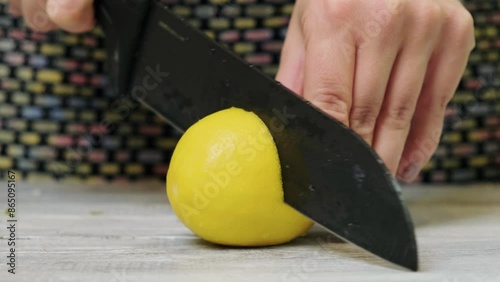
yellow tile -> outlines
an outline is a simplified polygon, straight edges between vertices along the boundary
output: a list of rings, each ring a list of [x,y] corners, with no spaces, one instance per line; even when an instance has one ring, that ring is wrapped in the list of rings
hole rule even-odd
[[[489,43],[487,40],[480,40],[478,43],[477,41],[476,48],[481,49],[488,49],[490,44]]]
[[[473,92],[471,91],[460,91],[456,92],[452,99],[452,102],[457,103],[465,103],[469,102],[476,101],[476,97],[475,97]]]
[[[458,143],[462,141],[462,136],[460,132],[446,132],[448,133],[444,133],[442,138],[442,142],[447,143]]]
[[[212,29],[217,29],[215,30],[221,29],[225,29],[229,28],[230,24],[229,20],[225,18],[214,18],[209,21],[209,27]]]
[[[8,123],[8,127],[17,131],[22,131],[26,130],[27,126],[27,121],[23,119],[9,119]]]
[[[20,157],[24,155],[24,146],[20,145],[9,145],[7,148],[7,155],[13,157]]]
[[[144,167],[142,165],[138,164],[130,164],[126,166],[125,170],[126,174],[132,175],[137,174],[142,174],[144,171]]]
[[[269,75],[273,76],[277,74],[278,70],[278,65],[270,65],[268,66],[264,66],[263,68],[263,72]]]
[[[29,92],[33,93],[37,93],[37,94],[45,92],[45,86],[43,83],[39,82],[27,82],[25,89]]]
[[[294,5],[292,4],[287,4],[282,7],[282,12],[284,15],[288,15],[292,14],[294,7]]]
[[[489,163],[489,158],[486,156],[478,156],[471,158],[468,162],[470,167],[484,167],[488,165]]]
[[[458,124],[457,128],[460,129],[468,129],[477,127],[477,123],[476,119],[472,118],[468,118],[470,119],[462,119]]]
[[[30,145],[35,145],[40,143],[41,139],[40,135],[38,133],[24,132],[26,133],[21,133],[20,138],[19,136],[21,144]]]
[[[7,66],[3,64],[0,64],[0,78],[7,77],[10,75],[10,68]]]
[[[283,25],[283,18],[281,17],[272,17],[264,19],[264,26],[267,27],[279,27]]]
[[[236,28],[241,29],[250,29],[255,27],[256,26],[256,22],[254,19],[250,18],[239,18],[235,20],[234,25]]]
[[[191,15],[191,8],[184,6],[176,6],[172,8],[173,12],[177,15],[182,17],[186,17]]]
[[[470,131],[469,133],[468,131],[468,136],[467,136],[469,141],[484,141],[486,139],[483,133],[484,132],[478,131]]]
[[[270,5],[252,5],[246,7],[246,14],[250,17],[268,17],[273,15],[275,10],[274,6]]]
[[[80,174],[90,174],[92,171],[92,166],[88,164],[81,164],[76,167],[76,172]]]
[[[0,105],[0,117],[10,117],[15,116],[17,112],[17,108],[13,105],[5,104],[4,105]]]
[[[47,171],[60,174],[65,174],[71,172],[73,169],[64,161],[51,161],[47,163],[46,166]]]
[[[132,138],[128,138],[127,143],[127,147],[132,148],[144,148],[145,146],[145,140],[143,138],[139,138],[131,137]]]
[[[93,58],[97,60],[102,61],[106,59],[106,52],[103,50],[95,50],[93,53]]]
[[[72,85],[66,84],[55,84],[52,89],[54,94],[61,95],[75,95],[76,93],[76,87]]]
[[[0,169],[8,169],[13,167],[13,163],[12,159],[5,157],[1,157],[0,155]]]
[[[24,92],[14,92],[11,97],[11,101],[15,104],[21,105],[25,105],[29,104],[31,99],[29,94]]]
[[[105,113],[104,114],[104,120],[110,122],[117,122],[122,120],[122,115],[118,113],[114,112],[107,112]]]
[[[0,143],[8,144],[9,143],[13,143],[15,139],[15,135],[13,131],[0,130]]]
[[[91,88],[87,87],[84,87],[80,88],[80,92],[79,90],[80,95],[85,96],[93,96],[94,94],[94,90]]]
[[[104,34],[102,28],[99,26],[95,26],[91,31],[92,34],[99,36],[103,36]]]
[[[65,109],[64,114],[65,119],[70,120],[74,120],[76,116],[76,115],[75,111],[71,110],[66,110]]]
[[[53,133],[58,132],[60,128],[60,124],[56,123],[58,122],[50,121],[34,121],[32,125],[32,126],[35,132],[36,131],[42,133]]]
[[[430,160],[430,161],[426,163],[422,169],[422,171],[428,171],[432,170],[436,168],[436,162],[434,160]]]
[[[192,19],[187,19],[186,22],[191,26],[199,29],[201,27],[202,23],[199,19],[190,18]]]
[[[22,80],[32,80],[33,76],[33,71],[31,68],[27,67],[20,67],[16,69],[16,77]]]
[[[460,165],[460,161],[457,159],[447,159],[443,160],[441,165],[442,165],[443,168],[448,169],[458,168]]]
[[[474,30],[475,37],[478,38],[482,37],[482,36],[484,33],[482,28],[478,27],[477,26]]]
[[[83,111],[81,112],[80,113],[80,119],[82,119],[84,121],[92,121],[96,120],[96,112],[90,111]]]
[[[488,37],[496,38],[497,36],[497,28],[494,26],[488,26],[485,31],[485,35]]]
[[[79,40],[77,35],[68,33],[61,33],[61,37],[59,39],[60,41],[69,45],[77,45]]]
[[[495,91],[495,89],[491,88],[489,88],[485,90],[481,96],[482,99],[487,101],[491,101],[496,100],[500,98],[500,90]]]
[[[100,173],[107,175],[115,175],[119,173],[119,166],[116,164],[102,164],[99,169]]]
[[[59,45],[46,43],[43,43],[40,48],[40,53],[44,55],[53,56],[60,56],[64,54],[65,52],[63,45]]]
[[[487,57],[486,56],[487,61],[491,62],[498,63],[499,58],[499,54],[495,51],[490,51],[492,52],[488,52]]]
[[[38,80],[43,82],[54,83],[58,83],[62,81],[63,79],[63,74],[61,71],[45,69],[43,70],[39,70],[36,75],[37,79]]]
[[[177,139],[171,138],[161,138],[163,139],[158,139],[156,142],[157,146],[164,149],[171,149],[175,147],[178,141]]]
[[[255,45],[251,43],[235,43],[233,47],[234,52],[238,53],[239,54],[246,53],[250,53],[254,51],[255,49]]]

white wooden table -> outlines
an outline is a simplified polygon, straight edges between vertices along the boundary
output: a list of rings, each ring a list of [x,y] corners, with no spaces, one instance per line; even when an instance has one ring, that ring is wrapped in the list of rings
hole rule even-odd
[[[145,188],[143,184],[127,185],[88,186],[71,184],[56,184],[42,185],[18,183],[17,262],[15,276],[7,273],[6,257],[8,253],[7,239],[6,192],[2,187],[0,198],[1,215],[0,219],[0,281],[58,282],[67,281],[104,282],[197,281],[390,281],[493,282],[500,281],[500,184],[453,187],[405,187],[403,191],[415,222],[420,256],[420,271],[416,273],[396,268],[349,244],[345,244],[317,227],[307,236],[287,245],[265,248],[227,248],[209,244],[197,238],[178,221],[168,204],[163,185]]]

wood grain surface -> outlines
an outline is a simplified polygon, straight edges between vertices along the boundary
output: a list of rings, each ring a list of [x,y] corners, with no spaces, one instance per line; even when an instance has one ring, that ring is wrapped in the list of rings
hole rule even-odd
[[[8,253],[6,214],[2,212],[0,223],[0,281],[52,282],[75,281],[129,282],[170,281],[382,281],[500,282],[500,184],[476,185],[453,187],[404,187],[403,193],[415,223],[420,256],[420,271],[415,273],[395,267],[349,244],[343,242],[319,228],[315,228],[305,237],[285,245],[266,248],[228,248],[209,244],[197,238],[177,220],[168,204],[163,186],[145,184],[123,185],[34,184],[18,183],[17,263],[15,275],[7,273],[6,257]],[[0,194],[0,207],[7,207],[5,184]]]

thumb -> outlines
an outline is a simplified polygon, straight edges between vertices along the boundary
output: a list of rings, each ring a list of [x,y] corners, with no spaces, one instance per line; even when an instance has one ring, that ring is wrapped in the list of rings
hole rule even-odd
[[[48,0],[46,6],[47,13],[53,22],[61,28],[67,31],[79,33],[88,31],[94,26],[94,19],[93,0]]]

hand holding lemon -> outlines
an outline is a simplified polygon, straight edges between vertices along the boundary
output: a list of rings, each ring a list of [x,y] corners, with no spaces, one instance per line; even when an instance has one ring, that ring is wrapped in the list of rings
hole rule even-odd
[[[231,108],[207,116],[189,128],[179,141],[173,155],[167,177],[167,193],[174,211],[182,222],[192,231],[200,237],[214,243],[235,246],[262,246],[286,243],[301,235],[305,235],[312,224],[310,220],[284,203],[279,156],[271,134],[265,124],[254,113],[235,108]]]

